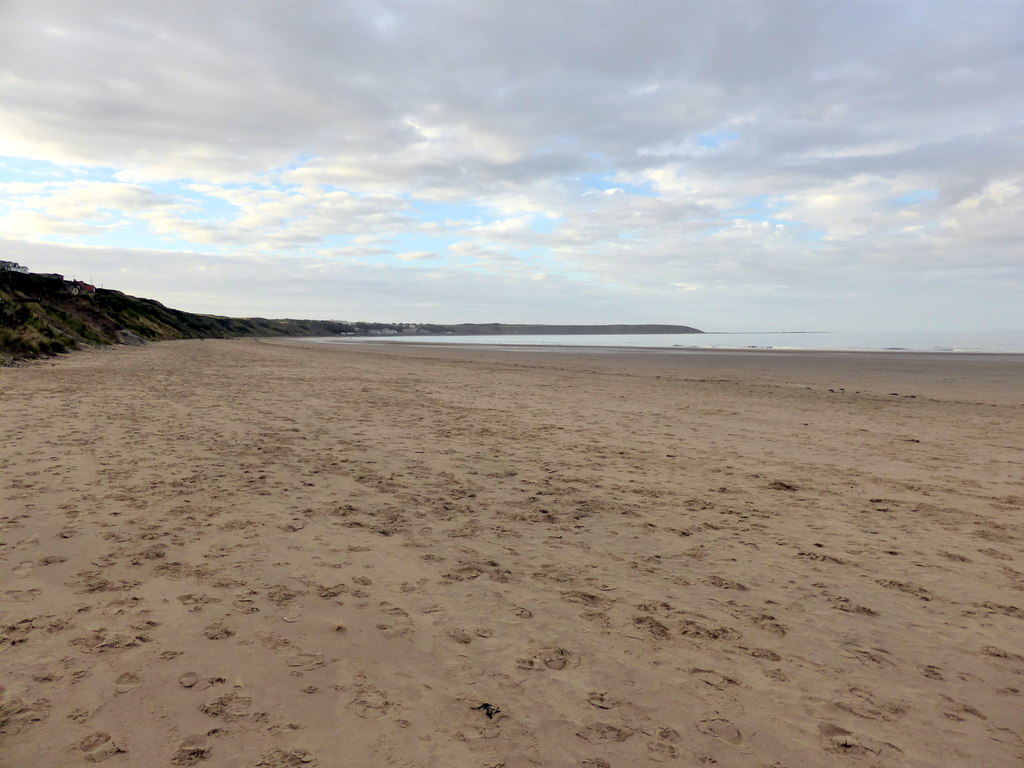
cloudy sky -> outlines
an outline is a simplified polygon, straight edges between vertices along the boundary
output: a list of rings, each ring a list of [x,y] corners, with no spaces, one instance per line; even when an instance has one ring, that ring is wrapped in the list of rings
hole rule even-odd
[[[0,255],[41,271],[57,271],[193,311],[224,314],[397,321],[670,322],[719,331],[1024,328],[1024,2],[635,0],[173,0],[0,0]]]

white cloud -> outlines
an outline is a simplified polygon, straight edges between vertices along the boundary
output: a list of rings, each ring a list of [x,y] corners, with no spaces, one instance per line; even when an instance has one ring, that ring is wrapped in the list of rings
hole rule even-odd
[[[0,218],[0,229],[8,234],[31,238],[48,235],[98,235],[119,227],[126,217],[143,216],[149,211],[176,208],[174,201],[162,197],[145,187],[108,182],[75,181],[71,182],[47,182],[11,183],[0,185],[0,210],[6,211]]]
[[[34,239],[41,235],[60,235],[71,234],[90,235],[109,228],[110,224],[105,225],[71,220],[31,210],[19,210],[0,217],[0,230],[11,236],[19,236],[28,239]]]

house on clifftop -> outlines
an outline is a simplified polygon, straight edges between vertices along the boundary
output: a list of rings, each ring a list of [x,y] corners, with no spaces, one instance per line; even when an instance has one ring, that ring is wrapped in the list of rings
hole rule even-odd
[[[10,271],[25,274],[29,274],[29,269],[26,267],[12,261],[0,260],[0,271]]]
[[[93,294],[96,290],[95,286],[79,280],[73,280],[69,282],[71,293],[76,294]]]

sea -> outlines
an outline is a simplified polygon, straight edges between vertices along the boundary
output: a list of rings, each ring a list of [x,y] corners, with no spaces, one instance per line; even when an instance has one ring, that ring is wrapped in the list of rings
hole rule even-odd
[[[551,347],[642,348],[693,350],[768,350],[975,353],[999,353],[1024,354],[1024,330],[977,331],[780,332],[677,334],[533,335],[323,337],[302,340],[329,343],[414,343],[419,344]]]

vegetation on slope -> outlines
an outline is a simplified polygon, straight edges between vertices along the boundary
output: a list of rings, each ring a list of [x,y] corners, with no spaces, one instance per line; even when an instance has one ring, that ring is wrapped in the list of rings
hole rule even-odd
[[[97,289],[94,293],[74,292],[71,284],[57,277],[3,270],[0,274],[0,355],[7,358],[34,357],[59,353],[90,345],[191,338],[229,338],[243,336],[317,336],[348,335],[377,332],[397,332],[400,326],[394,324],[303,320],[273,320],[261,318],[235,318],[195,314],[169,308],[154,300],[134,297],[115,290]]]

